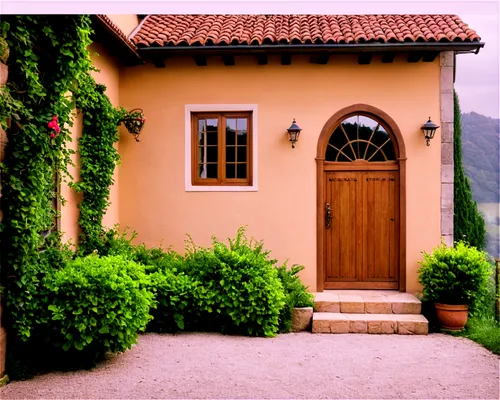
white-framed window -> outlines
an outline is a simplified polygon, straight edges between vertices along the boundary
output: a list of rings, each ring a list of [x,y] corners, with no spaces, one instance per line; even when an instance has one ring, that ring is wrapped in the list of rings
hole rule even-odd
[[[257,104],[190,104],[185,106],[185,191],[258,191],[257,117]]]

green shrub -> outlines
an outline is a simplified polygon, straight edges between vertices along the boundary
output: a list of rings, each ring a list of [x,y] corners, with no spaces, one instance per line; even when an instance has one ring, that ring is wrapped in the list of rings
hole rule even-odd
[[[146,289],[150,284],[142,266],[120,256],[100,257],[93,255],[82,258],[78,258],[68,263],[66,267],[55,272],[53,277],[45,282],[51,294],[52,300],[48,308],[51,313],[52,344],[66,351],[71,350],[83,351],[92,354],[101,354],[108,351],[121,352],[131,347],[136,342],[139,331],[143,331],[151,318],[149,313],[153,300],[153,294]]]
[[[199,318],[204,321],[208,326],[217,327],[224,332],[239,333],[254,336],[275,336],[279,330],[279,318],[280,312],[284,305],[284,296],[283,287],[279,279],[274,265],[275,261],[268,258],[269,252],[263,250],[263,242],[250,241],[245,237],[245,228],[239,228],[235,239],[229,239],[229,246],[213,238],[212,248],[208,249],[197,247],[191,242],[192,246],[188,248],[185,259],[184,270],[187,275],[193,278],[198,284],[196,292],[195,306],[199,311]]]
[[[182,273],[175,273],[168,269],[153,272],[150,276],[151,282],[150,290],[154,293],[157,304],[155,308],[151,310],[152,320],[147,327],[148,331],[161,332],[173,332],[185,330],[188,324],[194,320],[193,312],[196,312],[193,308],[198,284],[190,277]]]
[[[495,309],[496,291],[495,274],[496,268],[494,261],[489,256],[489,275],[487,284],[481,296],[476,303],[474,315],[481,318],[486,318],[486,319],[495,317]]]
[[[487,254],[461,241],[456,243],[454,247],[449,247],[443,244],[434,249],[431,254],[424,252],[419,271],[419,281],[423,286],[424,300],[449,304],[467,304],[472,315],[478,312],[488,289],[488,278],[491,272]]]
[[[94,246],[89,246],[90,243],[86,243],[86,245],[79,248],[78,255],[84,256],[95,253],[102,257],[119,255],[126,258],[133,259],[136,248],[132,243],[137,234],[134,230],[130,235],[127,229],[120,233],[120,228],[117,223],[113,228],[107,229],[102,231],[98,238],[99,240],[94,242]]]
[[[298,275],[298,273],[306,267],[299,265],[294,265],[289,269],[286,264],[276,268],[278,273],[278,276],[283,286],[285,295],[285,304],[280,313],[280,332],[291,332],[291,327],[292,309],[296,307],[312,307],[314,303],[314,295],[308,291],[306,286],[301,281]]]

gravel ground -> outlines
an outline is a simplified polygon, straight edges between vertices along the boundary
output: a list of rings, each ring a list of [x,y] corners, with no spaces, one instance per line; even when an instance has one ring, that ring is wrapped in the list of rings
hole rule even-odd
[[[499,358],[468,339],[436,334],[424,336],[376,335],[326,335],[305,333],[281,335],[271,339],[226,336],[215,334],[194,333],[175,335],[144,334],[140,337],[139,343],[126,353],[112,357],[91,371],[44,374],[28,381],[12,382],[0,390],[0,399],[180,399],[321,399],[325,398],[376,399],[499,399]]]

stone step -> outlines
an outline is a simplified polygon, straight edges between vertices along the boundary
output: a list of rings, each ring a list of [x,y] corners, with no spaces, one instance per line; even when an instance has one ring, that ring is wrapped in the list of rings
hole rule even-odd
[[[351,333],[388,334],[417,335],[428,335],[428,321],[423,315],[409,314],[365,314],[343,313],[317,312],[313,314],[312,329],[312,333],[332,333],[336,334]]]
[[[317,314],[323,312],[332,313],[369,314],[421,314],[421,302],[416,297],[409,293],[403,293],[395,291],[378,291],[372,290],[368,291],[344,290],[334,290],[315,293],[314,310]]]

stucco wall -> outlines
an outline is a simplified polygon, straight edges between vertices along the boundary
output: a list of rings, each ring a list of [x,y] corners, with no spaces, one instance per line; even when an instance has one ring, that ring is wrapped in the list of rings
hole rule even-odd
[[[119,106],[119,65],[103,46],[98,43],[95,43],[90,46],[89,50],[91,54],[94,66],[101,71],[93,73],[96,82],[106,85],[106,93],[112,103],[115,107]],[[71,239],[75,244],[79,230],[77,221],[79,213],[77,206],[82,196],[76,193],[65,184],[61,184],[61,192],[64,198],[68,200],[64,206],[61,206],[61,211],[60,228],[64,235],[63,240],[67,241]],[[115,183],[111,188],[110,200],[111,204],[103,220],[103,225],[110,227],[119,222],[118,217],[118,208],[119,204],[118,191],[118,175],[119,171],[117,167],[114,174]],[[77,139],[81,136],[82,128],[82,116],[79,112],[74,122],[72,129],[72,134],[73,142],[68,145],[76,151],[78,147]],[[76,181],[79,177],[79,155],[77,151],[73,156],[75,167],[70,167],[70,172]],[[115,147],[118,149],[118,142]]]
[[[407,154],[407,290],[414,293],[418,288],[416,273],[422,250],[430,250],[440,242],[440,168],[441,154],[440,139],[433,140],[430,147],[426,147],[420,127],[430,117],[437,122],[440,116],[439,89],[439,59],[431,63],[407,63],[402,57],[389,64],[383,64],[375,57],[370,65],[358,65],[353,56],[334,56],[328,65],[309,64],[308,59],[294,56],[291,66],[281,66],[277,58],[270,58],[269,65],[259,66],[254,58],[236,58],[236,66],[225,68],[219,58],[209,59],[208,67],[197,67],[191,59],[168,60],[166,68],[160,69],[150,65],[122,70],[120,77],[120,101],[126,108],[143,107],[147,120],[139,144],[129,135],[122,135],[120,150],[122,157],[119,180],[120,207],[119,218],[122,226],[129,226],[139,233],[137,240],[152,245],[172,246],[182,252],[187,232],[200,244],[209,244],[211,234],[223,238],[234,234],[238,226],[248,224],[248,234],[263,240],[275,258],[305,265],[302,277],[312,290],[316,290],[316,153],[318,137],[326,121],[339,109],[358,103],[364,103],[381,109],[394,119],[404,136]],[[258,177],[259,187],[257,192],[186,192],[184,184],[185,175],[184,160],[185,125],[184,110],[186,104],[258,104]],[[294,117],[303,130],[296,148],[292,149],[286,137],[286,130]]]

